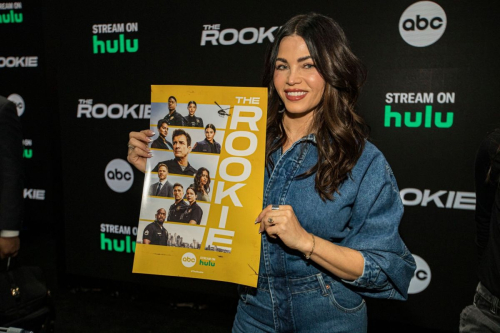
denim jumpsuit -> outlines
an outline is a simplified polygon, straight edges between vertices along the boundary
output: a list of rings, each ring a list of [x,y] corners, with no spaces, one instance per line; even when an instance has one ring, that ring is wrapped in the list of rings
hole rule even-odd
[[[297,177],[315,165],[318,157],[315,136],[311,134],[296,142],[283,154],[278,150],[273,155],[274,167],[270,175],[266,172],[265,180],[264,207],[270,204],[291,205],[298,219],[305,230],[333,243],[358,250],[364,258],[364,273],[355,281],[348,281],[338,278],[310,260],[306,260],[300,252],[289,249],[281,241],[262,235],[260,269],[257,288],[239,286],[240,298],[232,332],[367,332],[367,316],[364,296],[369,297],[402,300],[407,299],[407,290],[415,269],[415,263],[411,254],[399,236],[398,229],[403,212],[403,207],[392,171],[381,152],[372,143],[366,142],[364,150],[352,171],[351,177],[345,180],[332,200],[323,201],[315,190],[315,174],[305,178]]]

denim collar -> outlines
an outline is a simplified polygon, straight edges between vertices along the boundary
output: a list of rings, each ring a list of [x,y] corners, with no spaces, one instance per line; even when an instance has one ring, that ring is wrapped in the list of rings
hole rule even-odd
[[[315,144],[317,143],[316,135],[312,133],[310,134],[308,134],[308,135],[301,138],[292,144],[291,148],[297,144],[302,142],[309,141]],[[275,139],[275,141],[278,141],[280,139],[279,136],[276,136]]]

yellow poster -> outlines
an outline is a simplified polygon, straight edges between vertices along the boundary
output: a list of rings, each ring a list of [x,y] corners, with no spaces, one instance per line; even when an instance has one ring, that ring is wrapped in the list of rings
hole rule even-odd
[[[254,222],[262,208],[264,176],[267,105],[267,89],[259,88],[200,86],[152,86],[151,115],[150,129],[155,132],[151,144],[152,156],[147,162],[141,208],[138,226],[133,272],[138,273],[186,277],[230,282],[256,287],[259,267],[261,237]]]

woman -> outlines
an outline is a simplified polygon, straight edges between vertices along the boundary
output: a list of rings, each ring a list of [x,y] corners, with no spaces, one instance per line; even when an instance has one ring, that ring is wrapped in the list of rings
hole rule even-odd
[[[194,152],[198,152],[213,153],[220,154],[221,148],[220,144],[214,140],[215,132],[216,134],[216,129],[214,125],[212,124],[208,124],[205,128],[205,134],[206,138],[203,140],[196,143],[192,150]]]
[[[161,118],[158,122],[157,126],[159,134],[158,138],[152,142],[151,147],[151,148],[162,149],[168,149],[172,151],[173,147],[171,142],[167,141],[166,137],[168,133],[168,124],[166,120]]]
[[[314,13],[294,17],[281,27],[266,58],[264,84],[269,90],[264,208],[257,218],[262,236],[261,262],[257,289],[242,286],[233,332],[255,332],[266,331],[289,332],[367,332],[366,306],[363,296],[403,300],[407,298],[407,290],[415,269],[415,261],[397,233],[403,209],[397,186],[391,170],[381,152],[367,141],[368,133],[366,125],[355,109],[359,90],[365,79],[365,71],[359,60],[351,51],[342,29],[330,18]],[[148,153],[139,148],[130,149],[129,161],[142,167],[141,157],[146,157]],[[147,132],[131,134],[129,144],[142,147],[147,137]]]
[[[188,110],[188,114],[185,118],[186,124],[186,126],[193,127],[204,127],[202,118],[194,116],[197,109],[197,103],[194,101],[190,101],[188,104],[187,108]]]
[[[209,194],[210,190],[210,177],[208,169],[202,167],[197,170],[195,175],[194,182],[190,187],[194,187],[196,195],[196,200],[198,200],[210,202],[210,198]]]
[[[181,222],[197,225],[201,224],[202,215],[203,217],[203,212],[200,206],[196,202],[196,195],[194,187],[190,186],[186,191],[186,198],[189,204],[189,205],[181,216]]]

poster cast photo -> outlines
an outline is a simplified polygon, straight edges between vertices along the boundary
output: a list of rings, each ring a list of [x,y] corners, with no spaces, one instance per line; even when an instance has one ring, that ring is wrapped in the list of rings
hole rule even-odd
[[[216,167],[218,159],[210,163],[210,155],[205,156],[199,160],[208,163],[207,167],[197,164],[192,166],[190,156],[191,152],[219,155],[221,151],[221,144],[215,140],[217,129],[213,123],[204,124],[203,118],[195,116],[198,106],[196,101],[189,101],[187,105],[187,114],[182,114],[177,111],[177,98],[169,95],[168,102],[168,113],[160,117],[156,124],[158,137],[152,141],[150,147],[154,149],[159,162],[151,165],[150,181],[147,191],[147,197],[165,200],[165,206],[156,209],[154,222],[148,222],[142,233],[142,244],[194,248],[200,248],[200,242],[203,238],[203,234],[192,236],[191,232],[187,233],[181,224],[187,225],[200,225],[205,212],[198,202],[211,202],[211,185],[210,170]],[[194,143],[191,135],[193,130],[203,132],[204,139]],[[218,113],[213,113],[213,117],[218,117]]]

